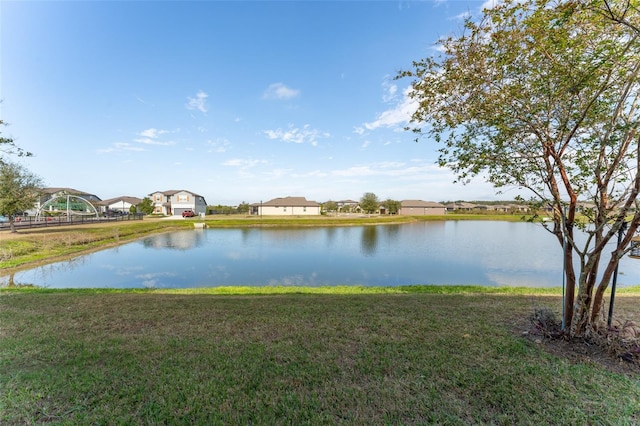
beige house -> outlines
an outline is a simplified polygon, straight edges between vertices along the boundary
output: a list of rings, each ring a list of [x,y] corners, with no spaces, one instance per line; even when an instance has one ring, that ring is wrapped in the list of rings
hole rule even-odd
[[[398,212],[399,215],[411,215],[415,216],[432,215],[442,215],[446,214],[446,208],[443,204],[435,202],[430,201],[414,200],[402,200],[400,209]]]
[[[159,191],[149,194],[154,208],[154,214],[175,215],[181,215],[185,211],[190,210],[197,214],[206,213],[207,204],[203,196],[197,194],[186,190],[169,190],[167,191]]]
[[[304,197],[284,197],[282,198],[276,198],[266,202],[256,203],[251,205],[251,214],[258,215],[290,216],[297,215],[321,215],[321,205],[318,203],[313,201],[309,201]]]
[[[448,211],[471,211],[478,207],[477,206],[477,205],[472,203],[464,202],[457,202],[455,203],[451,203],[446,205],[447,212]]]

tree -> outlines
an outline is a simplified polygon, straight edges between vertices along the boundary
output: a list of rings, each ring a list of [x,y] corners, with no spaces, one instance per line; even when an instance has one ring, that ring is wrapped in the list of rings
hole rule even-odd
[[[349,204],[343,204],[342,206],[338,208],[338,211],[342,213],[352,213],[354,210],[354,206],[353,206]]]
[[[338,207],[337,203],[333,201],[326,201],[322,206],[323,210],[327,212],[333,212],[337,211]]]
[[[1,154],[14,155],[22,157],[32,156],[32,153],[28,152],[17,146],[12,138],[4,137],[0,135],[0,162],[2,162]],[[6,125],[3,120],[0,120],[0,126]]]
[[[243,201],[237,207],[237,209],[238,213],[245,214],[246,214],[249,212],[250,208],[249,204]]]
[[[362,210],[366,213],[370,214],[374,213],[379,209],[380,203],[377,196],[374,193],[368,192],[361,197],[360,202],[360,206]]]
[[[640,33],[640,14],[638,14],[638,3],[628,0],[624,1],[598,0],[586,0],[585,5],[601,12],[606,18],[627,26],[637,33]]]
[[[391,215],[397,214],[401,207],[401,203],[398,201],[390,199],[386,199],[382,204],[385,208],[387,212],[387,214],[393,214]]]
[[[42,184],[41,179],[18,164],[6,162],[0,162],[0,214],[8,217],[12,234],[17,232],[15,225],[15,216],[19,213],[31,208],[33,208],[39,197]]]
[[[149,197],[144,197],[142,201],[138,204],[137,208],[141,213],[146,214],[151,214],[155,211],[152,201]]]
[[[571,335],[582,335],[599,325],[604,295],[620,258],[629,250],[629,244],[640,223],[640,209],[636,199],[640,191],[638,136],[640,132],[640,34],[630,26],[602,18],[602,12],[577,1],[527,0],[508,0],[484,12],[481,21],[466,20],[464,34],[440,40],[441,55],[414,62],[412,69],[400,72],[397,78],[412,77],[412,98],[418,103],[409,128],[420,136],[431,136],[440,143],[439,164],[451,168],[462,183],[481,174],[497,188],[516,187],[528,190],[533,201],[552,210],[552,221],[544,227],[556,237],[564,257],[566,286],[563,323]],[[618,234],[621,242],[609,255],[608,245]],[[579,202],[588,202],[592,206],[579,213]],[[637,11],[626,18],[631,22],[638,22]],[[577,230],[583,231],[586,238],[582,244]]]

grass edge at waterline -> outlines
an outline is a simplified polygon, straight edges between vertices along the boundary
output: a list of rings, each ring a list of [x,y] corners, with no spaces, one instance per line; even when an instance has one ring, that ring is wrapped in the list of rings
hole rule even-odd
[[[306,286],[283,286],[267,285],[265,286],[228,286],[185,288],[128,288],[124,289],[110,288],[93,288],[89,286],[82,288],[55,289],[30,286],[0,287],[0,294],[10,292],[27,293],[31,292],[44,293],[106,294],[111,293],[195,295],[199,294],[210,295],[257,295],[302,294],[346,295],[367,294],[406,294],[417,293],[440,294],[480,294],[503,295],[541,295],[558,296],[562,295],[562,287],[496,287],[473,285],[413,285],[391,286],[364,286],[350,285],[320,286],[316,287]],[[617,288],[616,293],[620,295],[635,295],[640,296],[640,285],[631,287]],[[610,294],[609,288],[606,294]]]

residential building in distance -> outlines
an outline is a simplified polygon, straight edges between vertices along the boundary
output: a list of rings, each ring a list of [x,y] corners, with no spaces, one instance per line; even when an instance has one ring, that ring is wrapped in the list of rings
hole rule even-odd
[[[186,190],[170,190],[166,191],[159,191],[149,194],[154,208],[154,214],[162,214],[171,216],[176,215],[180,216],[184,212],[190,210],[197,214],[201,213],[206,214],[207,204],[203,196],[197,194]]]
[[[469,212],[475,209],[477,206],[476,204],[465,202],[457,202],[453,203],[450,203],[446,205],[446,209],[451,212],[458,211],[465,211]]]
[[[415,216],[432,215],[442,215],[446,214],[446,208],[443,204],[436,202],[431,201],[413,200],[401,200],[401,206],[398,212],[399,215],[411,215]]]
[[[338,208],[338,212],[360,212],[359,202],[354,200],[339,200],[341,201],[336,201],[336,204]]]
[[[123,214],[127,214],[131,211],[131,207],[134,206],[135,207],[142,202],[142,199],[136,197],[128,196],[120,196],[122,197],[111,198],[113,199],[104,200],[100,202],[103,212],[118,212]]]
[[[251,204],[251,214],[258,215],[276,215],[280,216],[287,215],[321,215],[321,205],[314,201],[309,201],[304,197],[284,197],[282,198],[276,198],[266,202],[257,203]]]

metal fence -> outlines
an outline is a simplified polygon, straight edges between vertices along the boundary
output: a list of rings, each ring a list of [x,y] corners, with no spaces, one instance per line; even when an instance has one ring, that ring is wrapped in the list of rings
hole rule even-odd
[[[133,214],[117,215],[108,217],[68,216],[57,216],[41,217],[37,218],[32,216],[23,217],[23,216],[16,217],[14,224],[17,229],[49,227],[73,225],[91,224],[98,223],[137,220],[142,220],[144,214],[138,213]],[[8,221],[0,222],[0,231],[11,229]]]

